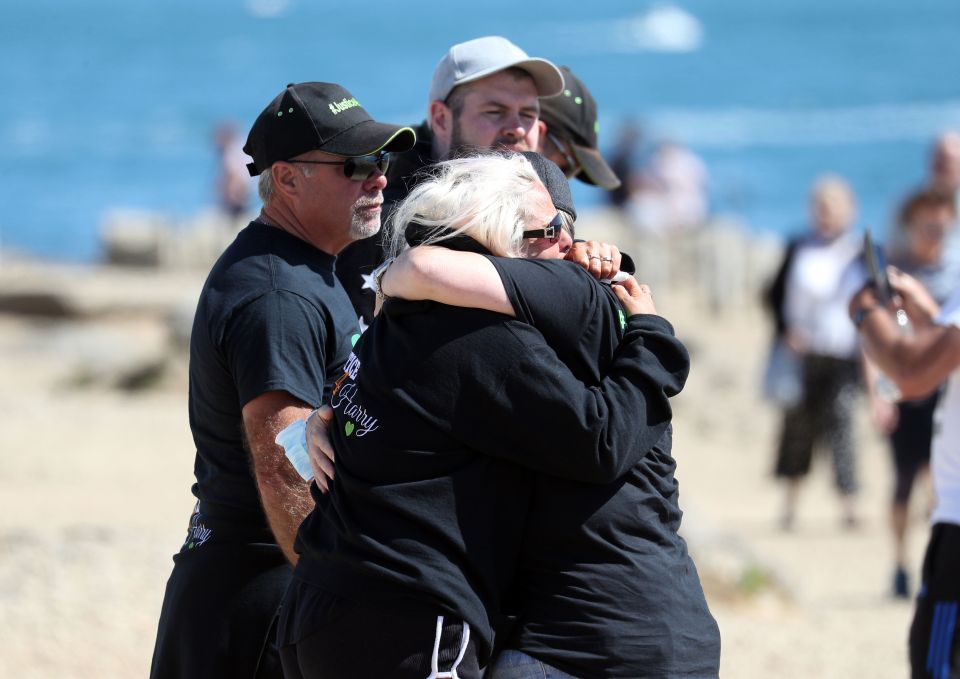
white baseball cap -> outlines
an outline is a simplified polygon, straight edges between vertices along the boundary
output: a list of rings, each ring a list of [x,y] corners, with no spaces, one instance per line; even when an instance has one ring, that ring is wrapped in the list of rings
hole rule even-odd
[[[531,58],[527,53],[502,36],[485,36],[454,45],[440,61],[434,72],[429,93],[429,102],[445,100],[456,86],[483,78],[509,68],[519,68],[530,74],[540,97],[557,95],[563,90],[564,82],[562,73],[552,62],[541,58]]]

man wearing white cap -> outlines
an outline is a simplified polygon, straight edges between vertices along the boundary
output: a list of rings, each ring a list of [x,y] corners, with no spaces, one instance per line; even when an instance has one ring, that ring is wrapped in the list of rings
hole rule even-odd
[[[564,84],[563,74],[555,65],[544,59],[532,57],[504,37],[488,36],[453,45],[439,62],[434,72],[429,92],[427,118],[417,129],[418,142],[412,151],[395,158],[388,174],[388,187],[384,193],[383,216],[387,218],[392,204],[402,199],[412,186],[411,177],[422,168],[465,152],[499,148],[520,151],[537,151],[540,145],[539,98],[561,94]],[[384,259],[379,236],[354,242],[338,256],[337,273],[364,324],[372,321],[374,302],[371,277],[373,269]]]
[[[517,151],[535,151],[539,143],[539,98],[561,93],[563,86],[563,76],[556,66],[543,59],[528,57],[526,53],[506,39],[498,36],[489,36],[454,45],[439,63],[434,73],[429,93],[428,122],[433,134],[431,155],[435,161],[446,159],[466,150],[500,147]]]

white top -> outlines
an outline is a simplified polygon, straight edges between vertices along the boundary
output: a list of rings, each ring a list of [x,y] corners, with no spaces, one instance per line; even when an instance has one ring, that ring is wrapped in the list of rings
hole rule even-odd
[[[797,334],[805,340],[811,353],[839,358],[854,358],[857,352],[858,340],[856,330],[849,318],[847,307],[849,300],[863,282],[863,274],[853,276],[854,263],[861,251],[860,241],[851,234],[844,234],[830,241],[810,237],[798,244],[786,280],[784,307],[785,318],[788,330]]]
[[[954,370],[949,377],[934,416],[934,432],[931,451],[931,469],[937,503],[931,516],[931,523],[950,523],[960,525],[960,370]],[[943,325],[951,325],[960,326],[960,290],[958,288],[943,306],[937,322]]]

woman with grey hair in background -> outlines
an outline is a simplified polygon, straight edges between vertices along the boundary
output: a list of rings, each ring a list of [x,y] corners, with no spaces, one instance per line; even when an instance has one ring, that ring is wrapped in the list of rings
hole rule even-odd
[[[281,614],[279,639],[288,676],[477,677],[488,660],[525,537],[525,521],[533,493],[534,471],[601,485],[626,473],[668,430],[671,411],[667,399],[681,389],[689,366],[686,352],[662,318],[657,321],[648,295],[632,279],[613,293],[626,312],[622,339],[603,379],[594,387],[579,382],[532,326],[501,314],[434,303],[391,300],[359,341],[330,400],[335,415],[330,430],[337,457],[337,474],[327,495],[313,487],[317,507],[301,527],[298,537],[300,559]],[[419,185],[397,209],[390,228],[423,243],[506,257],[547,249],[541,236],[559,221],[550,197],[528,161],[520,157],[485,156],[441,163],[434,178]]]

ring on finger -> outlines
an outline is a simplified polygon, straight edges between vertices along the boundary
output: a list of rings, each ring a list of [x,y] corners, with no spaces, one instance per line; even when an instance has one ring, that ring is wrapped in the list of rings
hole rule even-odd
[[[612,258],[606,257],[608,258],[599,258],[604,262],[612,262]]]

